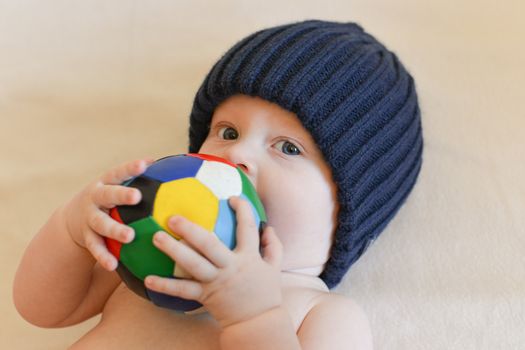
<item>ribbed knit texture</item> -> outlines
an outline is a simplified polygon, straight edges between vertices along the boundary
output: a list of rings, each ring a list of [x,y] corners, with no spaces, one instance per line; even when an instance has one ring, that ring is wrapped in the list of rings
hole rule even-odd
[[[309,20],[261,30],[241,40],[222,56],[208,74],[196,95],[190,119],[190,152],[198,152],[208,133],[212,114],[216,107],[227,98],[238,93],[263,98],[295,113],[313,137],[331,168],[334,180],[338,187],[339,214],[335,237],[328,263],[320,276],[330,289],[337,285],[351,265],[362,255],[369,245],[383,230],[404,202],[416,182],[421,167],[423,145],[420,112],[413,78],[406,70],[396,56],[357,24]]]

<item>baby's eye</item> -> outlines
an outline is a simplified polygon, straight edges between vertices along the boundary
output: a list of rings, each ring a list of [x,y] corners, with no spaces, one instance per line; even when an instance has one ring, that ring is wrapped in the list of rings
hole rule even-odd
[[[227,140],[233,140],[238,138],[238,132],[234,129],[230,127],[224,127],[220,128],[218,133],[220,138]]]
[[[292,143],[288,141],[283,140],[276,143],[276,147],[282,151],[284,153],[288,155],[297,155],[301,154],[301,152],[297,146],[296,146]]]

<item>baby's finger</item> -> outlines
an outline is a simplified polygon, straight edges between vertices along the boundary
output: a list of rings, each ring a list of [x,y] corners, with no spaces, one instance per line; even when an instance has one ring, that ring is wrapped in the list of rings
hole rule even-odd
[[[146,287],[152,290],[157,292],[180,297],[185,299],[194,300],[200,301],[203,291],[201,284],[195,281],[183,279],[177,279],[165,278],[151,275],[145,278],[145,283]]]
[[[148,158],[125,163],[111,170],[107,173],[102,176],[101,181],[105,184],[116,185],[120,184],[129,179],[133,177],[142,174],[146,170],[147,166],[153,163],[155,160]]]
[[[202,227],[181,216],[173,216],[168,222],[169,227],[181,237],[193,248],[201,254],[213,264],[219,268],[227,266],[233,256],[231,250],[218,239],[216,235],[206,230]]]
[[[218,271],[216,267],[205,258],[189,247],[164,232],[160,231],[155,234],[153,238],[153,242],[157,248],[158,248],[166,254],[193,277],[197,280],[204,282],[211,282],[217,277]]]
[[[267,226],[264,230],[261,241],[263,259],[271,265],[280,269],[282,260],[283,252],[283,246],[280,240],[271,226]]]
[[[114,239],[123,243],[127,243],[133,240],[134,236],[134,231],[132,228],[117,222],[105,213],[99,210],[95,210],[91,215],[88,220],[88,224],[90,229],[96,233],[103,236]]]
[[[100,185],[95,188],[92,193],[92,199],[95,204],[100,207],[110,209],[118,205],[133,205],[139,203],[142,197],[141,191],[135,188],[122,186],[118,185]]]
[[[88,228],[87,228],[84,233],[86,248],[102,267],[107,270],[111,271],[115,270],[118,264],[117,260],[108,250],[103,240],[103,238]]]
[[[247,201],[239,197],[232,197],[229,201],[230,206],[233,208],[236,214],[237,226],[237,249],[247,249],[251,251],[259,251],[259,232],[255,222],[251,206]]]

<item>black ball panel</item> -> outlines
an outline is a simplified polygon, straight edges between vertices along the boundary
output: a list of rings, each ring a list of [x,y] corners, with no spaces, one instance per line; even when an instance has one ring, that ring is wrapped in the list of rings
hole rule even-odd
[[[118,206],[118,211],[122,220],[125,224],[129,224],[133,222],[147,217],[152,215],[155,198],[157,192],[161,184],[162,183],[144,176],[138,176],[128,183],[127,186],[139,189],[142,194],[142,200],[138,204],[130,206],[126,205]]]
[[[130,289],[137,294],[145,299],[150,300],[149,296],[147,295],[146,288],[143,281],[138,278],[131,273],[123,264],[119,262],[118,266],[116,271],[127,286]]]

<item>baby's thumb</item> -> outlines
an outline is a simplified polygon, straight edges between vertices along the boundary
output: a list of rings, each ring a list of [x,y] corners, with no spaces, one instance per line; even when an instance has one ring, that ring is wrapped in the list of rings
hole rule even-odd
[[[271,265],[275,267],[280,269],[283,255],[283,247],[281,242],[272,226],[267,226],[264,230],[261,239],[262,256],[265,261]]]

